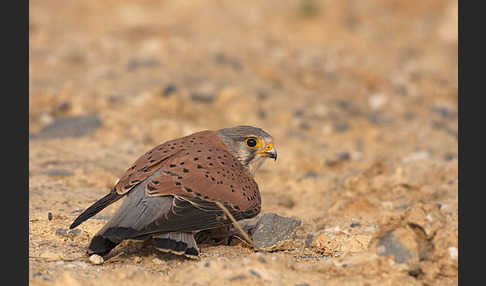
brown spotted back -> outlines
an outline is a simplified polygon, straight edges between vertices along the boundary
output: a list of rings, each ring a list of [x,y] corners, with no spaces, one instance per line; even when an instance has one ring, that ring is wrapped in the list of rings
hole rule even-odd
[[[146,188],[147,193],[151,196],[159,196],[172,195],[196,198],[207,201],[218,201],[227,205],[238,211],[253,209],[258,213],[261,202],[258,186],[251,175],[243,166],[229,151],[215,131],[203,131],[178,139],[169,141],[154,148],[138,159],[132,167],[127,170],[115,187],[117,193],[124,194],[136,185],[147,178],[160,168],[160,172],[152,178]]]

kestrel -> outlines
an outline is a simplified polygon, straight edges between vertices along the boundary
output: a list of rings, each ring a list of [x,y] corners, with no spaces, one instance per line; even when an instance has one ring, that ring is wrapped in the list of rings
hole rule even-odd
[[[254,179],[254,174],[266,158],[278,158],[272,136],[262,129],[250,126],[237,126],[213,131],[203,131],[169,141],[157,146],[138,158],[117,182],[111,192],[93,204],[75,219],[70,228],[74,228],[99,212],[109,205],[126,196],[121,206],[113,217],[92,239],[88,248],[88,254],[106,255],[123,240],[128,239],[145,240],[151,238],[156,248],[162,251],[187,256],[198,256],[199,252],[194,236],[199,231],[216,228],[231,224],[231,221],[217,204],[222,204],[236,220],[251,218],[257,215],[261,208],[261,200],[258,186]]]

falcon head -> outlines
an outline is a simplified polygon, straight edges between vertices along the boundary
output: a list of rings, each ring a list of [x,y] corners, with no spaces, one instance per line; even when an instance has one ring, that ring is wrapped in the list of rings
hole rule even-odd
[[[262,129],[250,126],[236,126],[236,127],[220,129],[216,131],[220,136],[224,143],[232,153],[240,162],[253,175],[267,158],[277,159],[277,153],[274,145],[272,136],[263,130]]]

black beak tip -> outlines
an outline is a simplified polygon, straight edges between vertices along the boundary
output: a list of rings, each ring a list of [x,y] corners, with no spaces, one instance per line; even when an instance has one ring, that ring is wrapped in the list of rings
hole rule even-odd
[[[277,158],[277,154],[273,152],[269,153],[271,152],[267,153],[269,157],[270,158],[274,159],[276,162]]]

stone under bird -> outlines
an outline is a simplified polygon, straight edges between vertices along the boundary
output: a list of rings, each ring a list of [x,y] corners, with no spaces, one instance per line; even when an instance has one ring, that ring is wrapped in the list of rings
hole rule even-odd
[[[91,254],[106,255],[116,246],[125,239],[145,240],[152,239],[154,247],[161,251],[192,257],[200,256],[194,235],[201,231],[231,225],[231,221],[220,206],[222,204],[236,220],[240,220],[255,217],[261,211],[261,199],[258,186],[254,179],[255,173],[266,158],[278,159],[272,136],[260,128],[249,126],[238,126],[214,131],[208,130],[199,132],[180,138],[168,141],[153,148],[137,159],[126,171],[108,194],[93,204],[76,218],[70,227],[71,230],[121,198],[126,197],[122,204],[115,214],[95,235],[90,242],[87,253]]]

